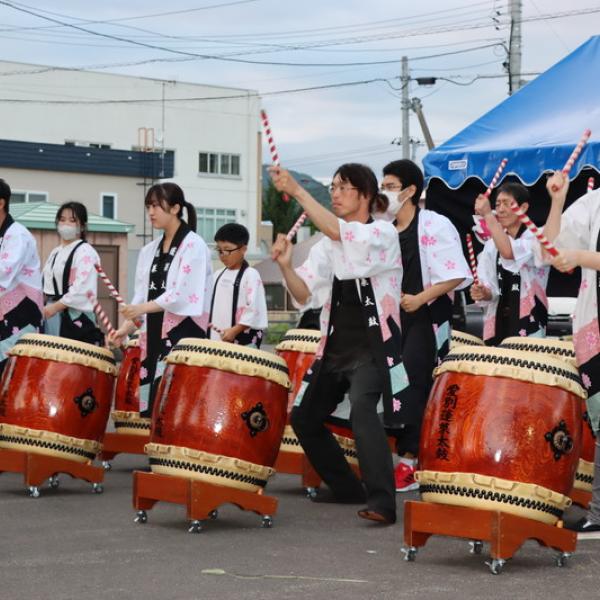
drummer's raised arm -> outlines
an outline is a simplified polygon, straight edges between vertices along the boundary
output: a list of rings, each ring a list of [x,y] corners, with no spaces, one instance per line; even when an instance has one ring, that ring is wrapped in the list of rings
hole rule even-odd
[[[339,220],[335,215],[313,198],[313,196],[298,183],[288,171],[280,167],[275,166],[269,168],[270,175],[277,190],[288,194],[296,199],[307,214],[312,223],[325,235],[331,239],[337,241],[341,239]]]

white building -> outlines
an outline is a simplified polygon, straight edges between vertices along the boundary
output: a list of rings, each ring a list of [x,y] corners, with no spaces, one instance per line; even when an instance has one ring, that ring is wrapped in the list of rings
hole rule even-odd
[[[0,176],[8,181],[14,191],[13,202],[45,200],[59,204],[70,199],[83,202],[91,212],[136,225],[129,235],[129,282],[138,249],[154,235],[144,217],[143,191],[162,176],[179,184],[198,213],[198,232],[210,243],[219,225],[233,221],[244,224],[251,233],[250,258],[260,255],[258,237],[261,220],[261,163],[259,99],[255,91],[67,69],[0,61],[0,73],[3,85],[0,89]],[[17,160],[13,142],[25,142],[25,159]],[[31,159],[36,152],[41,160],[43,152],[50,162],[44,163]]]

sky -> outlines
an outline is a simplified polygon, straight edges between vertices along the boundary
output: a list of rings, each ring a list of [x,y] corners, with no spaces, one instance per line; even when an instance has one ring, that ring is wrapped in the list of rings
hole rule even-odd
[[[398,0],[175,0],[166,3],[158,0],[105,0],[95,3],[78,0],[30,0],[26,3],[0,0],[0,59],[35,64],[94,69],[109,72],[254,90],[261,94],[283,165],[325,180],[345,161],[365,162],[378,173],[387,162],[401,157],[401,148],[396,143],[401,136],[401,56],[408,56],[410,98],[420,98],[436,146],[442,143],[503,100],[508,95],[508,80],[504,66],[510,34],[510,0],[422,0],[417,3]],[[522,79],[531,80],[600,31],[600,3],[589,0],[522,0]],[[415,114],[410,115],[410,136],[419,142],[425,141]],[[0,97],[10,97],[10,80],[1,77]],[[417,78],[436,77],[435,85],[418,85]],[[418,162],[427,151],[423,144],[414,146]],[[69,90],[69,96],[85,97],[85,90]],[[263,161],[270,162],[267,147],[263,148]]]

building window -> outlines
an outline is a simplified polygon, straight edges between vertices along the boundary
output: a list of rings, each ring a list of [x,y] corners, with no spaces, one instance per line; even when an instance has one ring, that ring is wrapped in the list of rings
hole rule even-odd
[[[240,155],[238,154],[203,152],[199,152],[199,173],[204,174],[240,177]]]
[[[202,208],[196,207],[198,226],[198,232],[207,243],[213,243],[215,232],[223,225],[236,221],[236,209],[230,209]]]
[[[48,192],[30,191],[17,191],[13,190],[11,193],[10,203],[33,203],[48,202]]]
[[[101,196],[101,215],[106,218],[115,219],[116,217],[116,211],[117,195],[110,193],[102,193]]]
[[[86,147],[98,149],[111,149],[112,145],[107,143],[96,142],[92,142],[80,140],[65,140],[65,145],[68,146]]]

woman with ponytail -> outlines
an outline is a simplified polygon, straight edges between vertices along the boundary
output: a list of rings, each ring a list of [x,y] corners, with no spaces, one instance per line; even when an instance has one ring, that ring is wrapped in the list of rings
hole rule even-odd
[[[153,185],[146,194],[145,205],[152,227],[163,231],[163,235],[142,248],[139,254],[136,271],[134,296],[131,304],[122,307],[120,311],[127,320],[109,339],[118,346],[125,336],[135,329],[134,320],[144,319],[139,337],[142,353],[142,365],[140,371],[140,412],[142,417],[151,417],[154,394],[164,368],[162,360],[179,340],[185,337],[205,338],[208,322],[212,274],[210,252],[204,240],[196,233],[196,214],[193,206],[185,200],[182,189],[173,182]],[[188,221],[183,220],[184,210]]]

